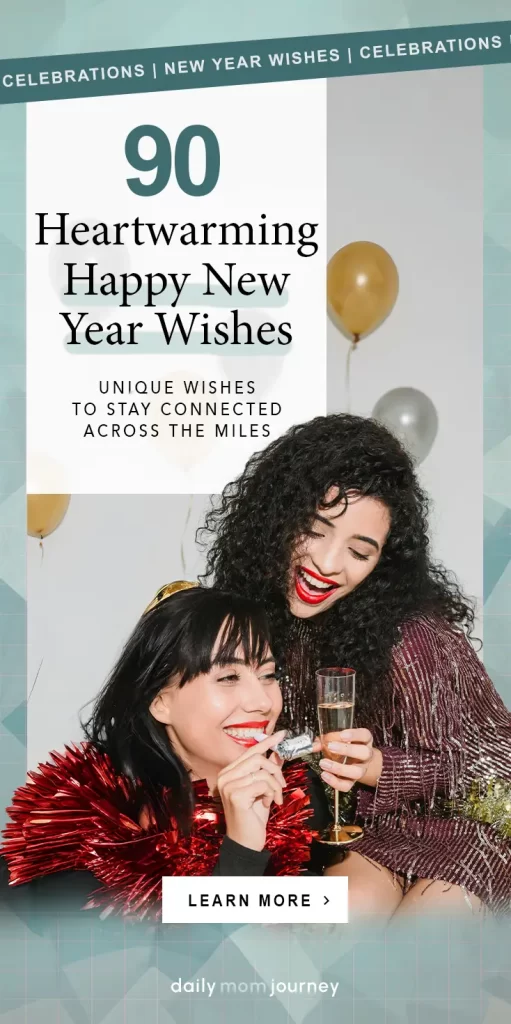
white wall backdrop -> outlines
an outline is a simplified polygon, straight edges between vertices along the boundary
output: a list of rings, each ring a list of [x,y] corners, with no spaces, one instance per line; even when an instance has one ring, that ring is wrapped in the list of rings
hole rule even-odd
[[[29,769],[46,757],[48,751],[80,737],[79,710],[97,694],[140,615],[162,585],[177,579],[196,579],[204,564],[194,544],[195,531],[210,500],[202,496],[78,496],[73,496],[66,516],[58,530],[44,541],[44,558],[36,539],[28,540],[28,714],[27,757]],[[183,539],[184,569],[181,549]],[[87,708],[80,713],[86,717]]]
[[[328,256],[352,240],[370,240],[385,246],[396,262],[400,276],[400,294],[391,318],[372,336],[362,341],[352,360],[351,411],[369,416],[377,399],[390,388],[409,385],[424,391],[436,404],[440,428],[434,447],[419,472],[434,501],[434,553],[456,572],[469,594],[482,598],[482,76],[478,68],[379,76],[377,89],[373,78],[331,80],[328,85]],[[97,693],[135,622],[160,585],[177,578],[195,579],[203,563],[194,546],[194,535],[209,499],[195,495],[191,512],[188,496],[74,496],[62,526],[45,543],[44,559],[35,539],[28,544],[29,659],[28,670],[28,767],[45,758],[48,751],[80,737],[78,710]],[[345,410],[344,376],[348,342],[329,325],[329,411]],[[184,531],[185,568],[180,554]]]
[[[378,398],[393,388],[409,386],[425,392],[436,406],[440,426],[435,444],[420,468],[420,477],[434,504],[432,528],[435,555],[456,572],[468,593],[482,601],[483,483],[483,212],[482,67],[331,80],[328,84],[328,257],[350,241],[365,240],[381,244],[395,260],[401,281],[396,306],[387,321],[372,335],[361,341],[351,360],[351,412],[369,416]],[[349,343],[331,323],[328,328],[328,382],[330,411],[346,410],[345,367]]]

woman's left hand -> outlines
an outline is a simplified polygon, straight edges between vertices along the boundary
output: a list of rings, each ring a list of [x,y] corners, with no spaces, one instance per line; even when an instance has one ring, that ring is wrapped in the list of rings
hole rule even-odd
[[[321,777],[332,788],[341,792],[349,792],[355,783],[361,781],[366,785],[376,786],[381,772],[382,762],[382,756],[379,750],[373,747],[373,738],[371,733],[365,728],[346,730],[342,732],[328,735],[328,750],[336,759],[330,759],[326,753],[320,761]],[[321,742],[318,738],[313,747],[315,752],[324,752]],[[347,762],[342,763],[345,757]]]

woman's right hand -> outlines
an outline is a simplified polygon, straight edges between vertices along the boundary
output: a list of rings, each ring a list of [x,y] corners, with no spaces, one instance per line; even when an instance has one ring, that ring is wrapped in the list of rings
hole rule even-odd
[[[244,753],[235,761],[220,771],[216,785],[223,805],[226,824],[226,835],[234,841],[243,846],[256,851],[263,851],[266,841],[266,830],[270,807],[273,802],[281,805],[283,801],[282,790],[287,784],[280,766],[281,762],[277,755],[273,752],[269,758],[265,755],[269,749],[285,737],[287,731],[283,730],[268,737]]]

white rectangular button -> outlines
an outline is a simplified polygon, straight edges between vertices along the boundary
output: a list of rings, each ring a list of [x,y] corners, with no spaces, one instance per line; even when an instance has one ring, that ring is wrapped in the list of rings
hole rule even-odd
[[[223,923],[281,923],[348,923],[348,881],[346,877],[234,877],[163,877],[162,894],[162,923]]]

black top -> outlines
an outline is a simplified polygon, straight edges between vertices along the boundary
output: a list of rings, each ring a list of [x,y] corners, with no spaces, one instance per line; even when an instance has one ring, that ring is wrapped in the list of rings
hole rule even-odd
[[[212,873],[213,876],[256,876],[265,874],[271,854],[266,850],[259,852],[243,847],[226,836],[222,842],[217,863]],[[321,832],[329,824],[331,817],[323,786],[317,774],[308,768],[307,774],[308,790],[313,812],[308,824],[313,830]],[[307,870],[303,873],[310,875],[321,875],[324,867],[335,860],[343,859],[339,852],[313,841]]]
[[[29,883],[18,886],[9,886],[9,875],[6,861],[0,857],[0,904],[18,913],[46,910],[78,910],[85,906],[91,894],[101,886],[92,873],[83,871],[68,871],[56,873],[36,879]],[[259,852],[242,846],[226,836],[222,841],[218,860],[212,872],[212,876],[261,876],[265,874],[271,854],[266,850]],[[318,776],[309,768],[307,775],[308,785],[313,814],[307,824],[314,830],[322,831],[328,824],[331,816],[322,784]],[[321,875],[326,865],[344,858],[341,852],[313,841],[310,858],[307,864],[306,875]]]

